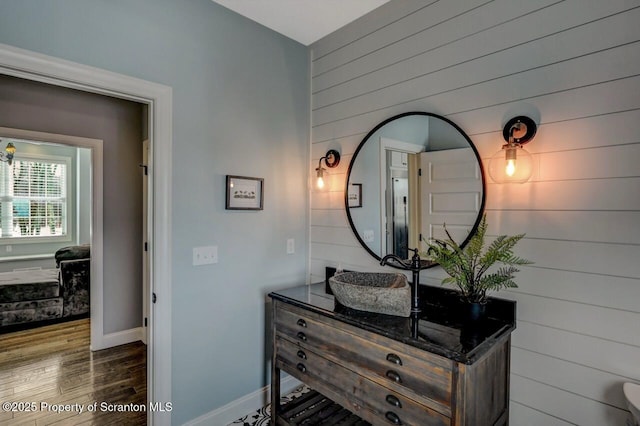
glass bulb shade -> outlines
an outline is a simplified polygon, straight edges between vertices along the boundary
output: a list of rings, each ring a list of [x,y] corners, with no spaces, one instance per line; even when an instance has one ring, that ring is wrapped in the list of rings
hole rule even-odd
[[[318,190],[327,190],[328,188],[328,176],[329,174],[326,169],[322,168],[323,167],[320,167],[316,168],[316,180],[315,185]]]
[[[505,144],[502,148],[491,157],[489,164],[489,174],[493,181],[497,183],[523,183],[528,181],[531,177],[533,173],[533,158],[531,154],[519,144]]]

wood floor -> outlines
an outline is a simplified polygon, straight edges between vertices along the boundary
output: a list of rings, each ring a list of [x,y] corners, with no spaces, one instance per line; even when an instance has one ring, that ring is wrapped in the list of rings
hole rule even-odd
[[[35,329],[0,335],[0,417],[0,425],[146,425],[146,411],[132,411],[146,408],[146,345],[138,342],[96,352],[89,351],[90,333],[89,318]]]

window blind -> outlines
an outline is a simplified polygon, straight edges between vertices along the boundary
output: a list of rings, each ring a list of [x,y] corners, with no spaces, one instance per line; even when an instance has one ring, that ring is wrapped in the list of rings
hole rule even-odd
[[[3,168],[0,174],[0,189],[4,192],[0,198],[0,209],[2,232],[2,237],[19,237],[62,236],[67,234],[67,165],[65,161],[44,159],[32,160],[22,159],[14,161],[13,166],[9,166],[5,163],[2,164]]]

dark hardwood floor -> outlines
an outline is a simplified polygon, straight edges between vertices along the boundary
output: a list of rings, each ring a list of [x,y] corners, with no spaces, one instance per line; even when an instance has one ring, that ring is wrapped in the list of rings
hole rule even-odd
[[[146,347],[141,341],[92,353],[89,349],[90,337],[90,327],[89,318],[34,329],[0,335],[0,417],[0,425],[142,425],[146,424],[146,385]]]

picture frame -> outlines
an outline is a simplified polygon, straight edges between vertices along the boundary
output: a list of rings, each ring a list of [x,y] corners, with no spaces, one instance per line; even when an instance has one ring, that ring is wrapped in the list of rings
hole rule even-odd
[[[362,207],[362,184],[358,183],[353,183],[348,185],[348,192],[347,196],[348,200],[348,208],[357,208]]]
[[[263,210],[264,190],[264,178],[259,178],[242,176],[226,175],[226,203],[225,208],[228,210]]]

